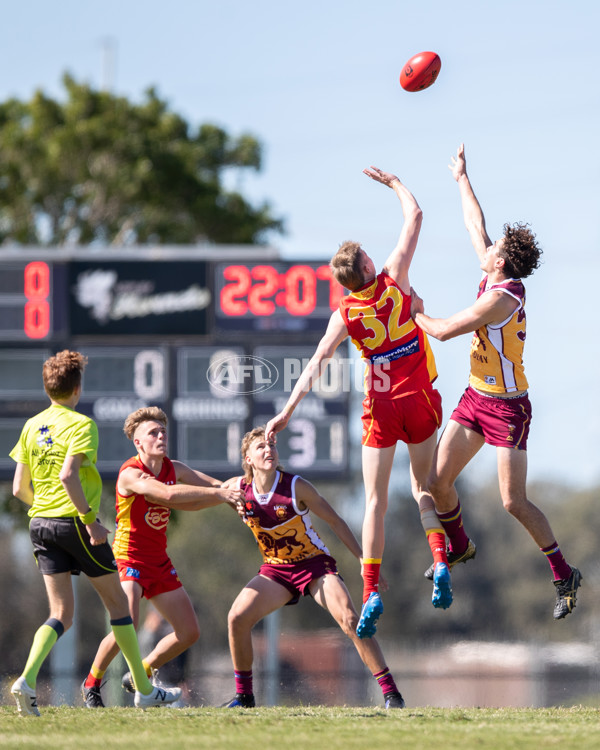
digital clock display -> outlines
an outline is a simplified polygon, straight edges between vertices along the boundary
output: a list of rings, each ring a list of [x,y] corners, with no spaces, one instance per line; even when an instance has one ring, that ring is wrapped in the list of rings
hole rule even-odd
[[[216,325],[219,330],[278,330],[287,331],[318,330],[322,331],[331,314],[338,306],[345,290],[333,278],[328,264],[311,262],[303,263],[279,262],[268,264],[217,264],[215,276],[215,297],[218,302],[215,308]]]
[[[80,351],[88,358],[78,410],[94,418],[100,434],[98,467],[103,479],[114,479],[122,463],[135,452],[122,430],[126,416],[142,406],[157,405],[168,414],[169,455],[221,480],[240,473],[240,445],[243,435],[255,425],[265,423],[281,409],[345,291],[332,277],[327,260],[285,261],[263,248],[216,250],[111,252],[49,252],[0,254],[0,478],[11,480],[15,463],[8,457],[27,419],[49,406],[42,382],[42,365],[50,355],[65,348]],[[343,478],[347,475],[349,390],[345,385],[341,347],[315,388],[304,399],[278,440],[282,460],[287,469],[304,473],[310,480]]]

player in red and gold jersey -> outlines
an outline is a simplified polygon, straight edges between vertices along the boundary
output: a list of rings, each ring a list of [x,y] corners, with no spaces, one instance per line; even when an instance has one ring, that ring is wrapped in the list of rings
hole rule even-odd
[[[330,613],[355,646],[363,662],[370,670],[381,688],[386,709],[405,707],[376,639],[360,640],[356,633],[358,617],[346,586],[338,574],[336,562],[310,521],[311,512],[326,522],[343,544],[360,560],[361,554],[360,546],[346,523],[312,485],[300,476],[287,473],[278,466],[279,457],[275,441],[265,439],[265,427],[257,427],[244,436],[241,449],[244,477],[229,479],[227,485],[240,486],[243,496],[238,511],[255,536],[264,559],[258,573],[238,595],[232,606],[228,617],[229,639],[235,676],[236,696],[225,705],[230,708],[249,708],[255,705],[252,674],[253,654],[251,629],[268,614],[286,605],[295,605],[301,596],[309,596]]]
[[[576,606],[576,593],[582,577],[580,571],[566,562],[545,514],[526,497],[527,448],[531,411],[523,365],[523,351],[526,333],[525,292],[521,279],[529,276],[540,264],[541,250],[527,224],[504,225],[504,236],[493,244],[487,233],[484,216],[467,175],[464,148],[462,144],[450,166],[459,186],[465,222],[484,274],[475,303],[466,309],[446,319],[434,319],[424,314],[423,301],[413,292],[412,312],[419,327],[441,341],[473,331],[469,384],[441,437],[432,469],[430,487],[440,519],[449,538],[448,560],[451,566],[464,557],[470,543],[463,527],[461,510],[455,483],[460,473],[486,442],[496,447],[500,491],[504,506],[527,530],[550,562],[556,591],[554,619],[564,618]]]
[[[152,678],[160,667],[190,647],[199,638],[199,627],[193,606],[168,555],[166,531],[172,509],[198,510],[224,503],[232,504],[241,497],[239,490],[222,488],[220,481],[167,457],[167,417],[159,407],[144,407],[129,415],[124,423],[124,431],[139,453],[125,462],[119,472],[116,488],[117,527],[112,545],[122,586],[126,593],[133,622],[137,628],[141,597],[148,599],[174,630],[162,638],[143,662],[147,674]],[[113,636],[109,633],[100,644],[90,672],[82,687],[84,701],[89,708],[103,707],[100,691],[102,679],[109,665],[119,651]],[[131,693],[131,676],[128,672],[123,678],[123,687]]]
[[[379,574],[384,548],[384,520],[388,502],[388,490],[397,441],[406,442],[409,455],[412,493],[419,506],[422,522],[433,556],[435,571],[432,604],[446,609],[452,601],[444,532],[436,515],[433,501],[427,489],[427,481],[442,417],[441,396],[431,385],[437,375],[433,356],[426,337],[411,318],[409,270],[417,244],[422,221],[422,212],[414,197],[396,175],[372,167],[363,171],[370,178],[392,189],[400,201],[405,220],[397,244],[378,275],[373,261],[357,242],[345,242],[330,262],[333,276],[350,292],[331,316],[327,329],[314,354],[298,380],[283,410],[267,424],[267,438],[284,428],[299,402],[316,381],[341,342],[349,335],[361,353],[366,366],[363,408],[362,464],[366,501],[362,538],[363,554],[363,606],[357,632],[362,639],[374,635],[376,623],[383,610],[379,589]]]

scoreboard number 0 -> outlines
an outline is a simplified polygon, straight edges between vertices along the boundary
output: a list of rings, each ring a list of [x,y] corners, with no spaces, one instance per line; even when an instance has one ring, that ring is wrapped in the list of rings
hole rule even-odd
[[[136,395],[143,399],[150,401],[160,399],[165,390],[165,367],[164,358],[161,352],[154,350],[143,350],[136,354],[134,360],[134,382],[133,384]]]

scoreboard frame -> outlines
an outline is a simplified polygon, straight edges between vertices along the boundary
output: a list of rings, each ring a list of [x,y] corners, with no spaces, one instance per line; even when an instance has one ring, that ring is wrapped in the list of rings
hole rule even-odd
[[[12,479],[15,464],[7,455],[16,442],[26,419],[49,405],[42,386],[41,365],[50,354],[70,347],[88,356],[79,411],[94,418],[100,431],[98,467],[103,478],[114,479],[122,463],[132,454],[132,445],[121,432],[126,415],[144,405],[159,405],[169,416],[169,455],[220,479],[241,473],[239,449],[243,433],[278,413],[322,334],[344,291],[331,277],[327,260],[282,259],[274,249],[243,246],[221,246],[208,248],[142,248],[68,251],[27,248],[0,252],[0,479]],[[343,356],[337,352],[321,382],[302,400],[286,430],[277,437],[284,468],[316,479],[343,480],[349,472],[348,419],[350,395],[339,372]]]

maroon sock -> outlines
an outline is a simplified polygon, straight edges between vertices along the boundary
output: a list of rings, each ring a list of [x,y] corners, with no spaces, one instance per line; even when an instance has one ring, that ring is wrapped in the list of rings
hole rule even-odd
[[[550,546],[540,549],[546,556],[551,568],[555,580],[561,580],[568,579],[571,574],[571,569],[563,556],[559,546],[555,541]]]
[[[378,682],[382,690],[383,696],[392,692],[398,692],[397,687],[392,675],[389,670],[386,666],[384,669],[377,673],[373,675]]]
[[[253,689],[252,670],[245,671],[241,670],[234,670],[236,695],[237,694],[253,695]]]
[[[449,550],[460,555],[467,549],[469,539],[464,530],[463,526],[460,502],[458,502],[457,506],[451,511],[447,513],[441,513],[437,512],[438,517],[444,529],[449,541]]]

